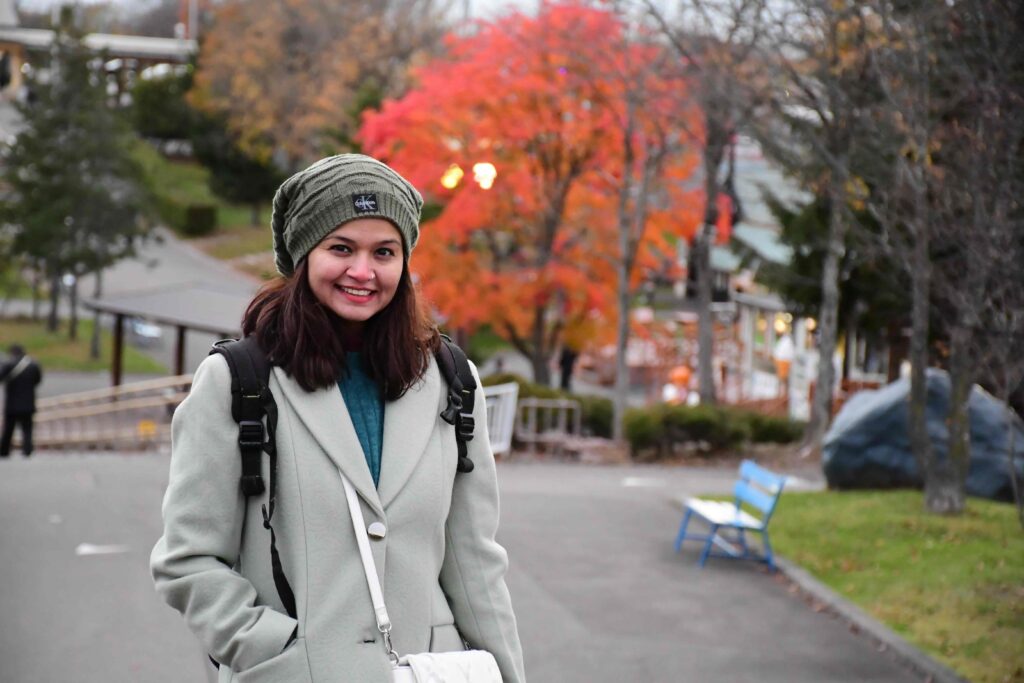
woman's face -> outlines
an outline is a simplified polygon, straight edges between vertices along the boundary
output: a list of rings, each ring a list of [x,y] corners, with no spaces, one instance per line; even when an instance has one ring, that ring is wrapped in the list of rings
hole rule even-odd
[[[387,306],[395,296],[404,266],[402,239],[398,229],[389,221],[378,218],[361,218],[346,223],[325,237],[308,255],[308,278],[310,287],[319,302],[356,328]]]

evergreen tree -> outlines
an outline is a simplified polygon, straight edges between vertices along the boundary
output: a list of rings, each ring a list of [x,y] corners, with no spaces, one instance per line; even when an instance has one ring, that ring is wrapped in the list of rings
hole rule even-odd
[[[906,321],[910,306],[906,273],[885,254],[871,245],[878,232],[877,225],[865,211],[850,210],[857,229],[846,235],[839,271],[838,329],[847,331],[854,329],[874,336],[884,332],[891,321]],[[828,198],[814,197],[804,205],[790,206],[771,194],[765,194],[765,201],[780,226],[779,241],[791,247],[793,256],[789,264],[762,263],[757,274],[757,281],[778,293],[797,314],[813,317],[817,315],[822,301],[821,279],[827,239],[829,213]]]
[[[146,192],[137,180],[143,175],[129,153],[131,134],[117,112],[108,106],[101,60],[81,44],[81,37],[71,25],[70,12],[64,11],[51,51],[49,70],[40,70],[27,81],[33,97],[18,107],[26,125],[6,151],[2,174],[10,192],[0,214],[9,236],[11,253],[40,266],[51,285],[51,307],[47,327],[57,329],[57,307],[62,277],[71,274],[72,338],[77,335],[77,279],[133,254],[135,245],[148,229],[142,213]]]
[[[228,129],[223,116],[193,112],[195,122],[192,129],[192,141],[194,154],[201,164],[210,171],[209,181],[210,189],[218,196],[228,201],[250,205],[251,211],[251,224],[258,227],[260,223],[259,211],[261,206],[268,202],[284,178],[271,160],[261,161],[244,152]]]

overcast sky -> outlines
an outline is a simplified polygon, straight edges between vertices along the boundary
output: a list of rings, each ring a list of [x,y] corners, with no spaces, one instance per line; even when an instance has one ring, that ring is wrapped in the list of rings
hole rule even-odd
[[[534,11],[538,4],[538,0],[469,0],[471,13],[482,18],[491,18],[502,13],[505,9],[512,8]],[[17,7],[36,11],[66,3],[67,0],[15,0]],[[145,4],[152,4],[151,0],[113,0],[116,2],[127,7]],[[457,11],[462,11],[464,0],[454,0],[452,4]],[[78,4],[87,4],[101,0],[78,0]]]

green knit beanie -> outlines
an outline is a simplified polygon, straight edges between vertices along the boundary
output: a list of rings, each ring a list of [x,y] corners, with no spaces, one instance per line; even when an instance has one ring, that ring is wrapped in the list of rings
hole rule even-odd
[[[277,270],[283,275],[290,275],[299,261],[325,237],[344,223],[357,219],[371,217],[383,218],[395,224],[402,236],[406,261],[418,239],[420,218],[423,201],[421,195],[410,183],[388,166],[368,156],[356,154],[342,154],[323,159],[285,180],[274,195],[272,217],[273,243]]]

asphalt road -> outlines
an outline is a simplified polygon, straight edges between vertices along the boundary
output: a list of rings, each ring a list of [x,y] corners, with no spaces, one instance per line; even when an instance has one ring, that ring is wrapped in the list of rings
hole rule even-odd
[[[560,683],[715,681],[801,682],[842,681],[912,681],[918,679],[838,621],[813,610],[789,592],[786,582],[751,564],[717,561],[700,571],[695,565],[695,548],[676,556],[671,546],[680,515],[673,500],[681,494],[727,491],[734,475],[731,471],[644,467],[608,467],[542,463],[501,464],[502,514],[500,538],[511,554],[509,582],[518,616],[530,681]],[[64,455],[42,454],[27,460],[0,461],[0,683],[153,683],[206,682],[211,671],[199,646],[176,614],[155,597],[148,573],[148,554],[160,531],[159,507],[168,467],[167,455]]]

